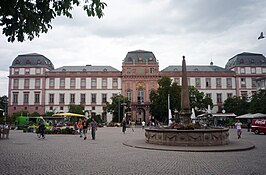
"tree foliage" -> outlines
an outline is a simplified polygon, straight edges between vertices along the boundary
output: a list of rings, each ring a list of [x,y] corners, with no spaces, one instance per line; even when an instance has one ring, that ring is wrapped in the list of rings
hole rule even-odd
[[[69,106],[69,111],[67,112],[78,114],[84,114],[84,106],[82,105],[76,105],[72,104],[70,105]]]
[[[118,95],[111,97],[112,103],[107,102],[106,112],[109,112],[113,114],[113,122],[121,122],[122,119],[124,115],[124,111],[123,109],[125,106],[125,111],[126,113],[128,109],[129,111],[130,102],[127,97],[125,97],[120,94],[121,95]]]
[[[1,111],[0,112],[0,116],[3,116],[4,112],[7,112],[7,106],[8,108],[7,104],[8,105],[7,101],[8,103],[8,97],[4,95],[5,96],[1,96],[0,99],[0,107]]]
[[[213,103],[211,98],[205,96],[203,92],[199,92],[194,86],[190,86],[189,88],[190,104],[191,108],[194,108],[196,113],[200,113],[200,111],[206,111],[208,108],[208,106],[209,104],[212,109],[213,107]]]
[[[98,0],[82,0],[82,5],[80,0],[0,0],[0,24],[3,28],[3,34],[8,38],[8,42],[14,42],[17,38],[17,41],[22,42],[25,40],[25,34],[27,37],[27,39],[32,40],[35,36],[39,37],[40,33],[47,33],[48,29],[52,29],[51,21],[58,16],[65,16],[72,19],[71,9],[72,10],[74,6],[83,6],[83,10],[86,11],[87,15],[92,17],[96,16],[100,18],[104,16],[103,10],[107,4]]]
[[[175,110],[179,110],[180,112],[181,102],[181,87],[176,84],[175,81],[173,84],[171,78],[164,76],[166,77],[163,77],[158,81],[159,87],[156,91],[151,91],[150,96],[150,100],[151,102],[150,107],[150,111],[151,115],[155,117],[158,121],[162,122],[166,122],[168,119],[168,94],[170,94],[170,109],[174,110],[170,112],[174,113],[172,112]]]
[[[250,108],[249,108],[251,113],[262,113],[266,114],[266,90],[261,90],[259,91],[253,95],[251,100],[250,103]]]
[[[246,100],[245,98],[241,98],[241,97],[234,96],[234,97],[227,98],[224,102],[224,110],[228,113],[235,113],[237,115],[242,115],[248,113],[249,108],[249,104]]]
[[[170,106],[171,112],[173,115],[175,110],[180,111],[181,109],[181,86],[177,85],[174,81],[172,84],[172,80],[168,77],[163,77],[158,81],[159,87],[157,91],[151,91],[150,96],[151,105],[150,106],[150,111],[153,116],[158,120],[162,122],[166,122],[168,119],[168,94],[170,94]],[[195,87],[189,87],[189,92],[191,108],[195,108],[196,112],[202,111],[206,111],[206,110],[209,104],[212,108],[213,107],[213,103],[211,98],[205,97],[205,96],[203,92],[199,92]]]

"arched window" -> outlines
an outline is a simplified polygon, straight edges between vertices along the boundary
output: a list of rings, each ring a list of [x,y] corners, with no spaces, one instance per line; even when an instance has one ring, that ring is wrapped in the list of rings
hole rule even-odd
[[[127,97],[130,102],[131,100],[131,95],[132,97],[131,93],[131,90],[127,90]]]
[[[138,95],[137,99],[138,97],[137,102],[141,104],[142,103],[144,103],[144,90],[143,89],[139,89],[138,91]]]

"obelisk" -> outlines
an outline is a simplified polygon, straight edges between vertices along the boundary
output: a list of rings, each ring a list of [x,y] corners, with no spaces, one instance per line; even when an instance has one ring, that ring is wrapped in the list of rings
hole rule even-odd
[[[181,96],[181,107],[180,116],[181,124],[185,125],[183,126],[188,126],[191,122],[191,113],[189,97],[189,92],[188,85],[187,74],[186,65],[185,56],[183,56],[182,65],[182,79]]]

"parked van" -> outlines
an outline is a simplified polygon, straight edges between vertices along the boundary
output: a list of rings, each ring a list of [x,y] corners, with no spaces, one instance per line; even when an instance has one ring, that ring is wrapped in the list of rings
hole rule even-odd
[[[266,118],[262,118],[264,119],[252,119],[252,122],[251,131],[255,133],[256,134],[262,133],[266,134]]]

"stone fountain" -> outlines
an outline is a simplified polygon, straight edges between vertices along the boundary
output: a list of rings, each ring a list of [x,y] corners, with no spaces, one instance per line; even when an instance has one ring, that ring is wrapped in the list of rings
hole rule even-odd
[[[183,55],[182,68],[182,79],[181,102],[181,110],[179,115],[180,117],[182,127],[178,129],[162,128],[153,128],[145,129],[146,143],[163,145],[176,146],[211,146],[224,145],[229,144],[229,128],[213,128],[195,129],[191,121],[191,111],[189,99],[189,92],[187,78],[186,63],[185,58]]]

